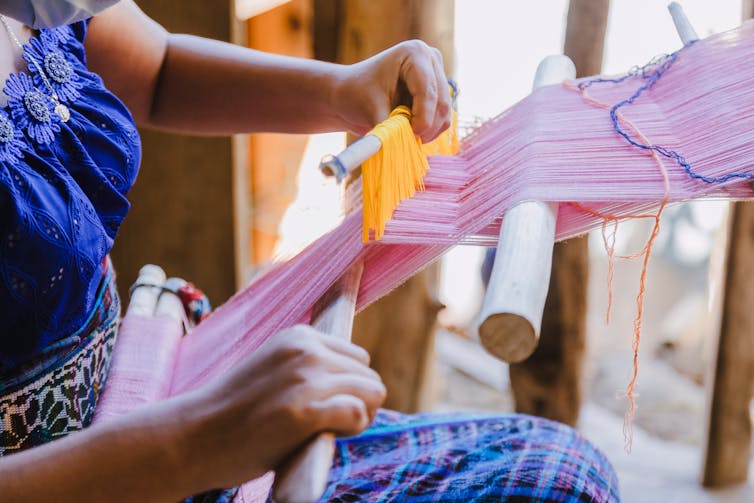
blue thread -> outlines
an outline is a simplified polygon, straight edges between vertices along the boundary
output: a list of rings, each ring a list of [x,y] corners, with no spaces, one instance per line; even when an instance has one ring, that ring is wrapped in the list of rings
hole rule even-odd
[[[677,162],[690,177],[708,183],[722,183],[734,178],[754,179],[754,173],[731,173],[718,177],[707,177],[696,172],[692,169],[691,165],[681,154],[676,151],[656,144],[650,145],[638,142],[632,138],[628,132],[621,128],[617,114],[621,107],[632,104],[647,90],[651,89],[670,68],[682,51],[695,42],[691,42],[679,50],[669,55],[665,55],[655,58],[644,66],[632,68],[626,75],[614,78],[608,78],[600,77],[578,83],[578,88],[583,91],[594,84],[603,83],[620,83],[632,77],[638,77],[647,81],[629,97],[619,102],[610,108],[610,115],[614,130],[630,144],[641,149],[654,151]]]

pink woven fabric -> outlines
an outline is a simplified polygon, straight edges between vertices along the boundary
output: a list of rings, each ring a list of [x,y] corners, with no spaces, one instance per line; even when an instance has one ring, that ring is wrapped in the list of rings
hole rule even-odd
[[[147,317],[128,315],[123,318],[115,346],[113,358],[104,389],[96,409],[93,425],[111,418],[132,411],[143,405],[163,399],[169,394],[169,385],[177,352],[177,348],[184,331],[180,323],[166,316],[156,317]]]

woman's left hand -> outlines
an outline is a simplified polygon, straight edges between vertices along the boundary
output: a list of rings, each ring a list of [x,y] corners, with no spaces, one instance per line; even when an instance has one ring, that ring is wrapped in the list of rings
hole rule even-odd
[[[440,51],[417,39],[398,44],[364,61],[343,67],[342,77],[335,89],[334,102],[338,108],[338,112],[349,130],[359,134],[365,134],[376,124],[386,119],[393,108],[399,105],[411,106],[413,116],[411,122],[414,131],[425,143],[432,140],[449,127],[451,119],[451,97]]]

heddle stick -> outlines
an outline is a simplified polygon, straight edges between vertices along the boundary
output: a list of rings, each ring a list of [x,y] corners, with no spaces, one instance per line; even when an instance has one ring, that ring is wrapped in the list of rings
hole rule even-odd
[[[482,344],[490,353],[505,361],[512,363],[522,361],[532,354],[538,342],[543,312],[549,286],[555,230],[559,204],[534,201],[526,201],[507,211],[501,225],[496,255],[488,287],[483,303],[479,333]],[[533,88],[562,83],[566,79],[575,78],[575,65],[566,55],[551,55],[542,60],[536,71]]]

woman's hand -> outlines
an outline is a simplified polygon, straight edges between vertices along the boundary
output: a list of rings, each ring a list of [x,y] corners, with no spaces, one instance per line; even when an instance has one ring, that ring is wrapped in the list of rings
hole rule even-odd
[[[322,431],[344,434],[356,434],[366,428],[385,397],[385,389],[376,373],[367,367],[368,357],[364,350],[347,342],[323,335],[310,327],[298,326],[280,333],[232,371],[199,390],[142,407],[133,412],[41,446],[0,459],[0,501],[53,502],[61,503],[94,501],[123,502],[150,502],[173,501],[216,487],[231,487],[263,474],[277,466],[293,451],[310,437]]]
[[[386,119],[393,108],[402,104],[411,106],[413,116],[411,121],[414,132],[425,142],[429,142],[450,126],[451,114],[451,98],[440,52],[419,40],[413,40],[398,44],[364,61],[344,67],[341,80],[335,91],[334,103],[338,106],[339,114],[349,130],[361,134],[368,132],[374,125]]]
[[[369,357],[365,350],[348,342],[321,333],[308,326],[296,326],[277,335],[245,362],[226,375],[196,393],[187,412],[189,419],[185,443],[196,462],[194,480],[204,480],[207,487],[229,487],[259,476],[281,464],[287,456],[313,436],[324,431],[345,435],[356,435],[367,427],[385,398],[386,391],[378,375],[368,367]]]

